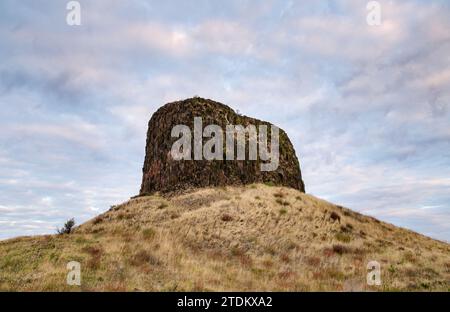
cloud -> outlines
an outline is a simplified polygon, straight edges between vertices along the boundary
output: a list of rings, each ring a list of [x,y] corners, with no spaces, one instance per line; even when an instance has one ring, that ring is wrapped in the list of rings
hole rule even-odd
[[[87,123],[80,123],[74,122],[73,124],[63,125],[36,124],[20,125],[8,127],[3,132],[9,132],[15,136],[31,136],[35,138],[39,137],[45,140],[59,138],[79,144],[80,146],[84,146],[91,149],[97,149],[101,150],[104,143],[100,137],[101,134],[99,129],[94,125]]]

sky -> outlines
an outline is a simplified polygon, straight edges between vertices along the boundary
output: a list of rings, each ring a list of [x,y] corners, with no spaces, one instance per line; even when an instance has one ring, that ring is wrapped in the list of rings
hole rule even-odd
[[[69,26],[66,21],[68,1],[1,0],[0,6],[0,239],[26,235],[52,233],[68,219],[74,217],[79,224],[138,193],[141,182],[147,124],[153,112],[165,103],[196,96],[213,99],[228,105],[242,114],[272,122],[286,131],[295,147],[308,193],[354,210],[444,241],[450,240],[450,1],[380,1],[381,25],[367,24],[367,1],[245,1],[146,1],[142,0],[80,1],[81,25]]]

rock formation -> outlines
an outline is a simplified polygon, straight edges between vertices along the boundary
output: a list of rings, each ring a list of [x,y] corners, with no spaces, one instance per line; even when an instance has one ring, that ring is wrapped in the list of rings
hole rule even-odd
[[[177,141],[179,137],[172,137],[172,128],[177,125],[185,125],[194,130],[194,117],[201,117],[203,121],[203,126],[214,124],[225,129],[227,125],[242,125],[245,129],[246,125],[266,125],[268,129],[272,127],[270,123],[238,114],[229,107],[225,105],[211,100],[195,97],[186,100],[169,103],[158,109],[151,118],[148,125],[145,160],[143,170],[143,176],[140,194],[144,195],[156,192],[171,192],[201,187],[214,186],[237,185],[256,183],[270,183],[274,185],[287,186],[305,192],[298,160],[293,147],[287,135],[283,130],[279,129],[279,163],[277,169],[273,171],[261,171],[260,164],[265,162],[258,156],[256,160],[227,160],[224,155],[223,160],[193,160],[194,156],[189,160],[175,160],[171,153],[173,143]],[[268,136],[269,148],[271,133],[269,129]],[[209,139],[202,138],[203,143]],[[248,145],[247,143],[246,155],[248,155]],[[245,140],[248,144],[248,135]]]

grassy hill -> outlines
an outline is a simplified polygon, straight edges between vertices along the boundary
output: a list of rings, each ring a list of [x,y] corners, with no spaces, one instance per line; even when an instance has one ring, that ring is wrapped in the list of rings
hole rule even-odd
[[[450,290],[450,245],[354,212],[292,189],[256,184],[243,187],[230,187],[203,189],[169,197],[156,195],[134,198],[77,227],[72,234],[22,237],[0,242],[0,290],[35,291],[209,291],[270,291],[306,291],[325,290],[338,291],[361,290],[389,291],[398,290]],[[375,260],[381,264],[382,286],[366,286],[367,262]],[[81,262],[82,286],[66,286],[67,265],[69,261]]]

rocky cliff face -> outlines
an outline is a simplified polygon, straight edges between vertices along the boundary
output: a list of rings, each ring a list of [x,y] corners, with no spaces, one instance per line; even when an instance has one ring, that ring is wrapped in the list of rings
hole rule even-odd
[[[150,194],[157,191],[162,192],[169,192],[201,187],[250,184],[260,182],[291,187],[304,192],[305,188],[302,179],[298,160],[293,147],[287,135],[283,130],[279,129],[279,163],[275,171],[261,171],[261,163],[267,163],[258,154],[256,160],[249,160],[248,153],[248,135],[246,139],[246,160],[228,160],[225,155],[227,139],[223,138],[223,159],[219,160],[194,160],[194,133],[191,138],[192,147],[190,160],[176,160],[171,152],[173,145],[180,137],[172,137],[172,129],[177,125],[186,125],[194,132],[194,117],[202,117],[203,130],[208,125],[214,124],[220,126],[225,131],[227,125],[241,125],[245,128],[249,125],[266,125],[268,130],[268,137],[267,141],[270,148],[271,127],[270,123],[237,114],[229,106],[210,100],[197,97],[170,103],[163,106],[154,113],[149,122],[148,128],[143,176],[140,194]],[[201,142],[205,144],[209,139],[204,137]],[[235,145],[235,154],[237,149]]]

